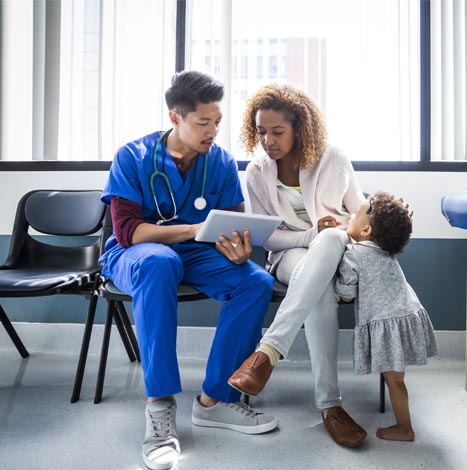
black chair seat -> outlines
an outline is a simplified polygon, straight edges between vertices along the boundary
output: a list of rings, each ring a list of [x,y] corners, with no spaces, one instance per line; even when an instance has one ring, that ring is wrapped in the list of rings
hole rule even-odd
[[[124,301],[130,301],[132,300],[131,296],[126,294],[116,287],[112,281],[106,280],[100,287],[99,291],[99,295],[106,298],[111,300]],[[185,284],[179,284],[177,292],[177,301],[192,300],[196,300],[204,298],[208,298],[207,296],[189,285]]]
[[[34,292],[36,296],[39,291],[52,289],[56,291],[63,289],[67,290],[76,287],[80,287],[92,282],[98,271],[91,273],[89,269],[81,271],[72,271],[64,269],[36,268],[29,268],[25,269],[8,269],[0,271],[0,296],[17,297],[23,296],[28,292]],[[47,292],[48,296],[51,293]]]

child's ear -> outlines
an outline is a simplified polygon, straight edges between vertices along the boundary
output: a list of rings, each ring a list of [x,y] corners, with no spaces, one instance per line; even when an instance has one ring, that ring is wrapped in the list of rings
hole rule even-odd
[[[368,224],[362,229],[361,234],[361,235],[366,237],[370,237],[370,236],[372,232],[372,226],[369,224]]]

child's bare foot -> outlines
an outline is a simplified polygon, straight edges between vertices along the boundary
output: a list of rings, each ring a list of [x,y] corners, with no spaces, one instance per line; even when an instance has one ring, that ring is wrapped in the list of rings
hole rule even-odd
[[[376,436],[381,439],[389,440],[402,441],[414,441],[415,435],[413,430],[404,430],[397,425],[393,425],[385,428],[378,428],[376,432]]]

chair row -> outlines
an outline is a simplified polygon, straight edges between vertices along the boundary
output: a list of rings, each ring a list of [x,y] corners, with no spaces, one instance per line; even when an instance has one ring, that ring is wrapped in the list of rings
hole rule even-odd
[[[98,298],[103,297],[107,299],[108,305],[96,391],[95,404],[101,401],[112,321],[116,325],[130,361],[140,360],[137,341],[123,302],[131,299],[101,277],[98,260],[103,251],[105,242],[112,232],[110,212],[107,206],[101,203],[101,190],[70,191],[66,190],[35,190],[24,195],[18,203],[7,260],[0,268],[0,298],[40,297],[61,294],[81,295],[90,300],[71,399],[72,404],[79,400],[83,380]],[[29,356],[29,352],[12,325],[6,312],[0,304],[0,320],[21,356],[25,358]],[[186,301],[207,297],[189,286],[181,285],[178,291],[178,301]],[[86,237],[86,243],[75,247],[76,237]],[[63,238],[74,239],[69,243],[63,243]],[[62,241],[58,245],[56,236]],[[44,236],[39,239],[38,234]]]
[[[79,400],[98,299],[102,297],[107,300],[107,311],[94,403],[99,403],[102,398],[112,323],[115,323],[130,361],[140,361],[138,344],[124,304],[131,301],[131,297],[120,291],[110,282],[101,276],[98,260],[103,251],[105,242],[112,232],[112,223],[109,209],[100,200],[101,194],[100,190],[76,191],[36,190],[24,195],[18,204],[7,261],[0,267],[0,297],[34,297],[61,294],[71,294],[84,296],[90,300],[71,400],[72,404]],[[91,243],[83,246],[60,246],[45,241],[45,237],[39,241],[33,236],[31,228],[43,235],[65,237],[94,236]],[[0,318],[6,330],[22,357],[27,357],[29,353],[11,324],[6,313],[0,305]],[[181,284],[178,290],[178,302],[206,299],[206,295],[187,285]],[[271,301],[279,302],[286,296],[287,286],[276,281]],[[385,394],[384,379],[380,375],[380,413],[385,411]]]

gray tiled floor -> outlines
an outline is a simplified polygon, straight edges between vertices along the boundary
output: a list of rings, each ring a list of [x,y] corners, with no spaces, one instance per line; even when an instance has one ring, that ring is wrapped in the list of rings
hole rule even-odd
[[[281,429],[265,435],[251,436],[222,430],[193,427],[190,422],[192,398],[198,392],[203,375],[204,361],[184,358],[181,363],[184,392],[178,396],[178,425],[183,455],[179,468],[192,470],[345,468],[392,469],[467,469],[467,393],[464,389],[464,362],[433,359],[428,366],[409,369],[407,376],[416,439],[414,443],[383,442],[373,436],[377,426],[390,424],[393,419],[390,409],[384,414],[378,414],[378,376],[354,377],[350,363],[339,364],[340,381],[346,409],[368,430],[369,436],[364,446],[354,450],[339,447],[331,441],[324,428],[318,412],[313,406],[311,374],[308,363],[284,362],[279,365],[262,395],[251,400],[253,406],[279,416]],[[94,382],[97,366],[97,357],[90,357],[80,402],[73,404],[69,403],[77,356],[36,354],[24,361],[14,350],[1,352],[0,379],[0,469],[16,470],[31,469],[143,469],[140,452],[144,429],[144,392],[139,365],[129,363],[121,356],[109,358],[103,402],[97,406],[93,404]]]

